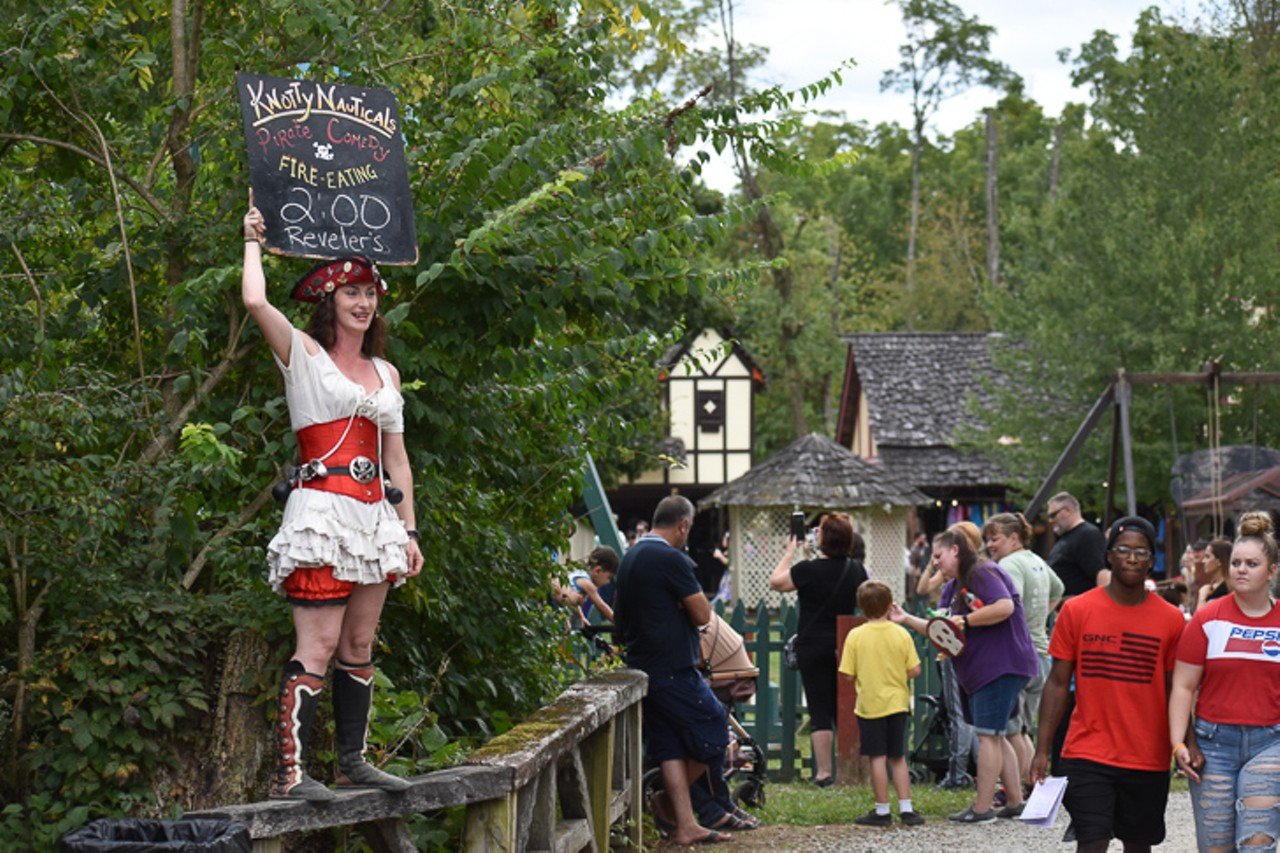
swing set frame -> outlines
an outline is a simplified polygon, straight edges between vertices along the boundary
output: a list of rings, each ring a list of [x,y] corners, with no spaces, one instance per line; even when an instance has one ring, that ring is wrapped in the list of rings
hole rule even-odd
[[[1207,394],[1215,394],[1223,386],[1259,386],[1280,384],[1280,372],[1223,372],[1220,363],[1210,362],[1196,373],[1128,373],[1122,368],[1117,370],[1078,428],[1027,507],[1024,517],[1035,520],[1062,475],[1073,461],[1108,409],[1112,411],[1112,430],[1106,489],[1103,529],[1109,528],[1112,519],[1118,458],[1123,462],[1127,515],[1137,515],[1137,507],[1133,468],[1130,411],[1134,386],[1151,386],[1204,385]]]

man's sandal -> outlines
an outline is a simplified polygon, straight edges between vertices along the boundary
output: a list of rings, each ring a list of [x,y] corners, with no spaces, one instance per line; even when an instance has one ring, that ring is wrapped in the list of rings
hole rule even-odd
[[[719,832],[712,830],[707,835],[702,837],[683,846],[705,845],[727,843],[732,841],[732,836],[725,833]]]
[[[726,813],[719,823],[714,825],[704,827],[715,832],[719,831],[728,832],[734,832],[749,831],[758,828],[758,823],[743,819],[733,813]]]

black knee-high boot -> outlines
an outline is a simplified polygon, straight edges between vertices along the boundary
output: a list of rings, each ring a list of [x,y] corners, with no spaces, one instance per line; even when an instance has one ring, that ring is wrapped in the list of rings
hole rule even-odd
[[[284,667],[279,697],[277,732],[278,762],[270,786],[270,798],[275,799],[301,799],[316,802],[332,800],[336,796],[330,789],[308,776],[305,771],[304,756],[312,728],[324,676],[306,672],[303,663],[291,659]]]
[[[408,781],[380,770],[365,760],[367,731],[372,702],[374,669],[371,663],[353,665],[339,660],[333,674],[333,697],[335,732],[339,763],[338,786],[377,788],[389,792],[403,791],[411,787]]]

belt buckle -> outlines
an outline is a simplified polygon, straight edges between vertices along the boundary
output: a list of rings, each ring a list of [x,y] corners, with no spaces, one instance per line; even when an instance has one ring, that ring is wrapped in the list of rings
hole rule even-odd
[[[327,468],[321,460],[311,460],[300,466],[297,470],[298,477],[302,482],[307,482],[313,479],[326,477],[329,474]]]
[[[369,458],[364,456],[356,456],[349,461],[348,465],[348,469],[352,478],[357,482],[361,484],[366,484],[374,480],[377,475],[377,464]]]

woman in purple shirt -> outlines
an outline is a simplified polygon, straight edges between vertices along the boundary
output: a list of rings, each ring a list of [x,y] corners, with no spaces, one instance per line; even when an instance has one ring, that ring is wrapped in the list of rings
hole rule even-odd
[[[1024,805],[1016,757],[1003,735],[1023,686],[1037,672],[1037,659],[1019,597],[1010,577],[995,563],[977,555],[967,537],[954,526],[935,537],[933,546],[940,572],[947,578],[939,606],[950,609],[950,619],[964,639],[963,649],[953,660],[962,696],[966,722],[971,724],[979,739],[979,749],[975,801],[970,808],[948,817],[962,823],[987,823],[999,817],[1013,818],[1021,814]],[[928,621],[911,615],[895,605],[889,618],[924,634]],[[992,808],[996,778],[1003,780],[1007,801],[1003,809]]]

